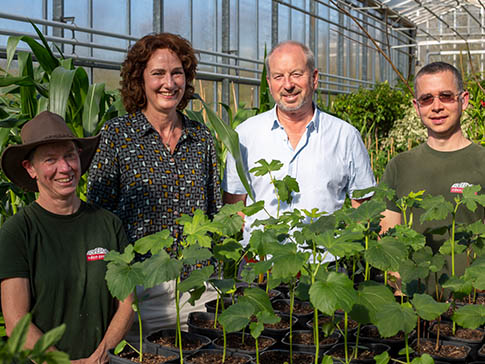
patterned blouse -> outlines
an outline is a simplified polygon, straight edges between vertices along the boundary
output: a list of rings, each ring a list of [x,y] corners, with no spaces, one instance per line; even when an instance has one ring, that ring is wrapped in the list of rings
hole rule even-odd
[[[169,228],[175,238],[172,254],[176,251],[177,239],[183,230],[183,226],[177,224],[176,219],[183,214],[193,214],[196,209],[201,209],[212,217],[222,205],[216,154],[211,133],[204,125],[189,119],[183,115],[183,132],[172,155],[166,148],[159,135],[151,125],[142,112],[138,111],[108,121],[102,129],[100,143],[90,168],[88,179],[88,200],[93,202],[113,212],[121,218],[130,242],[131,243],[142,237]]]

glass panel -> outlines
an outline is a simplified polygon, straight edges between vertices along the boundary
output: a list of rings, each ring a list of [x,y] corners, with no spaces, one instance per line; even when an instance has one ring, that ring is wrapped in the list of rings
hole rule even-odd
[[[257,58],[263,61],[264,55],[264,50],[266,45],[267,53],[269,53],[271,49],[271,40],[272,18],[272,6],[270,1],[261,0],[263,1],[259,1],[259,11],[258,15],[259,17],[258,21],[259,26],[258,43],[258,53]]]
[[[153,32],[153,0],[132,0],[130,9],[131,13],[131,35],[140,38],[149,33]]]
[[[127,21],[127,5],[126,1],[114,0],[93,0],[93,28],[113,33],[126,34],[128,33]],[[102,49],[93,49],[93,56],[105,59],[117,61],[122,61],[125,56],[125,52],[128,47],[128,41],[112,37],[98,35],[93,35],[93,42],[107,46],[120,48],[120,52]],[[110,16],[106,16],[106,14],[110,14]]]
[[[258,39],[257,35],[258,25],[256,0],[239,0],[239,18],[240,22],[239,41],[239,55],[242,57],[256,59],[258,55],[257,52],[258,47],[257,46]]]
[[[178,34],[187,39],[191,41],[191,30],[190,7],[190,0],[179,0],[175,1],[164,1],[163,18],[163,31]],[[199,14],[194,14],[194,16],[202,16]]]

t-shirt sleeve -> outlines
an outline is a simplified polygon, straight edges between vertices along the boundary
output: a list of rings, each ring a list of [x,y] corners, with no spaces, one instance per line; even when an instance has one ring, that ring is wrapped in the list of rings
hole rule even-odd
[[[21,278],[29,278],[29,268],[27,252],[26,234],[26,230],[25,221],[22,217],[22,215],[15,216],[11,217],[5,222],[0,230],[0,280],[8,278],[20,277]]]
[[[350,177],[348,189],[349,196],[352,198],[354,191],[369,188],[375,186],[376,182],[371,166],[368,152],[357,130],[352,133],[351,143],[349,143],[351,150],[350,157],[351,155],[350,166]],[[365,198],[372,196],[372,192],[362,197]]]
[[[381,180],[379,184],[384,184],[388,186],[390,188],[394,190],[396,189],[396,165],[395,167],[396,162],[393,158],[387,165]],[[387,204],[386,208],[389,210],[396,212],[401,212],[398,207],[397,207],[395,202],[396,198],[391,199],[393,200],[387,200],[386,203]]]

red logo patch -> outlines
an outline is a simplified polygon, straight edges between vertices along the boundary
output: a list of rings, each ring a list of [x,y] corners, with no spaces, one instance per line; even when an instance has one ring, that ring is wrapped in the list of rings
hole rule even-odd
[[[108,250],[104,248],[94,248],[96,249],[89,250],[86,254],[87,261],[91,261],[104,260],[105,254],[109,253],[108,252]]]
[[[465,187],[471,186],[472,185],[466,182],[462,182],[460,183],[455,183],[451,186],[450,191],[450,193],[463,193],[463,191]]]

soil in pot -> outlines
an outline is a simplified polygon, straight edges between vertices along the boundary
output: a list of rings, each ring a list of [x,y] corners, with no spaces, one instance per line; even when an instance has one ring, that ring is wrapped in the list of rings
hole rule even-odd
[[[290,355],[289,351],[283,350],[269,350],[260,354],[260,364],[279,364],[287,362],[288,364],[290,361]],[[309,364],[314,362],[315,358],[313,354],[307,353],[297,352],[293,352],[293,364]]]
[[[188,325],[190,333],[196,333],[205,336],[209,337],[211,339],[215,339],[223,334],[222,327],[218,322],[215,329],[214,326],[215,314],[206,312],[191,312],[188,317],[187,325]]]
[[[154,344],[167,350],[174,351],[178,352],[179,348],[176,344],[176,329],[167,329],[158,331],[149,335],[146,339],[148,341],[147,345]],[[210,344],[211,340],[207,337],[194,333],[190,333],[182,331],[182,349],[185,354],[191,353],[204,347]]]
[[[446,361],[461,362],[465,362],[466,359],[470,351],[470,347],[467,345],[445,341],[440,341],[440,345],[436,349],[436,340],[420,339],[420,345],[418,349],[417,345],[417,341],[413,342],[412,347],[418,354],[420,356],[425,353],[428,354],[434,358],[438,358],[442,359]]]
[[[365,362],[374,362],[374,357],[386,351],[390,350],[389,346],[382,344],[374,343],[370,343],[365,345],[358,345],[359,349],[357,352],[357,356],[352,359],[352,362],[356,362],[360,361]],[[325,353],[325,355],[328,355],[338,360],[345,360],[345,344],[337,344]],[[351,355],[355,347],[355,343],[348,345],[348,354]]]
[[[315,350],[314,342],[313,331],[309,330],[297,330],[292,332],[293,338],[292,342],[293,346],[293,350],[300,351],[314,352]],[[341,334],[334,332],[331,336],[326,337],[322,334],[319,335],[319,346],[322,351],[328,350],[332,346],[338,343]],[[282,342],[286,347],[290,347],[290,342],[289,333],[287,333],[283,339]]]
[[[109,363],[114,364],[138,363],[147,364],[153,364],[171,362],[179,358],[178,354],[171,352],[163,350],[158,353],[153,353],[145,351],[143,353],[143,360],[141,363],[139,359],[139,354],[135,352],[128,347],[119,354],[115,355],[111,349],[108,354],[109,358]]]
[[[186,364],[217,364],[222,363],[223,354],[222,351],[216,350],[202,350],[186,358]],[[224,364],[244,364],[251,363],[252,358],[248,355],[233,353],[226,352]]]
[[[255,354],[256,351],[255,346],[255,339],[249,334],[244,334],[244,338],[242,333],[230,333],[226,335],[226,346],[228,350],[240,352],[247,353]],[[267,349],[276,343],[275,339],[269,337],[261,336],[258,339],[258,349],[260,353]],[[216,348],[223,348],[224,344],[223,337],[219,337],[212,342]]]
[[[448,337],[452,340],[462,340],[468,342],[481,342],[485,336],[485,331],[478,329],[469,329],[457,327],[453,336],[453,327],[451,323],[447,322],[440,322],[439,325],[440,331],[440,335]],[[438,323],[436,323],[430,328],[431,334],[432,332],[435,336],[437,335]]]
[[[301,329],[306,329],[305,324],[313,315],[313,309],[312,305],[308,302],[303,302],[296,300],[294,300],[293,315],[298,318],[298,322],[294,327]],[[278,312],[284,313],[289,315],[290,311],[290,299],[277,299],[271,302],[274,310]]]

